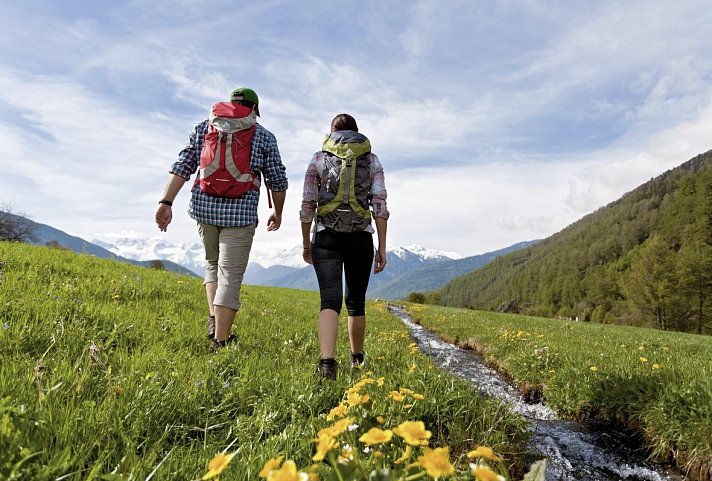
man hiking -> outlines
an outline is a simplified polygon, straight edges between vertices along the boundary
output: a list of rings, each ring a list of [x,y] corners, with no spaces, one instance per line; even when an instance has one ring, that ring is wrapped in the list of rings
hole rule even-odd
[[[155,215],[155,221],[161,231],[166,231],[172,219],[172,203],[183,185],[197,172],[197,178],[192,188],[188,211],[189,216],[195,220],[205,249],[206,264],[204,282],[210,314],[208,325],[209,350],[213,352],[237,338],[231,332],[236,313],[240,307],[240,290],[258,220],[258,206],[262,176],[274,201],[274,208],[267,222],[267,231],[276,231],[280,228],[288,181],[275,136],[256,121],[259,111],[259,99],[254,90],[242,87],[231,91],[230,102],[218,102],[213,107],[209,118],[193,126],[187,143],[170,169],[170,175]]]

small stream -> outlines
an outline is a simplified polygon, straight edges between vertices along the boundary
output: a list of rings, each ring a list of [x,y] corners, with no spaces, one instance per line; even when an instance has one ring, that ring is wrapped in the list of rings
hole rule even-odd
[[[534,455],[547,457],[546,481],[681,481],[687,479],[670,468],[646,461],[644,454],[623,434],[604,430],[567,420],[560,420],[555,412],[541,403],[531,404],[526,402],[521,393],[496,371],[486,366],[482,358],[476,354],[443,341],[423,327],[413,322],[404,309],[389,304],[389,311],[399,317],[409,329],[420,350],[434,359],[435,363],[447,371],[472,382],[476,390],[487,396],[496,398],[507,404],[513,412],[521,415],[528,419],[532,436],[529,448]]]

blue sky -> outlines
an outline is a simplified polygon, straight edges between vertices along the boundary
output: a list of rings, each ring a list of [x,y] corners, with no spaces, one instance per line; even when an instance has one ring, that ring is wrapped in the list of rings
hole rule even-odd
[[[298,214],[304,170],[336,113],[352,113],[385,166],[391,214],[388,244],[421,246],[472,256],[522,241],[547,237],[646,181],[712,147],[712,44],[706,36],[712,28],[712,9],[706,0],[556,1],[217,1],[0,1],[0,167],[0,201],[38,221],[87,239],[110,240],[118,236],[163,237],[174,243],[198,241],[195,225],[187,216],[188,186],[179,194],[168,234],[159,233],[152,219],[170,167],[194,123],[205,118],[212,102],[224,100],[233,87],[244,85],[254,88],[261,98],[261,123],[276,135],[290,181],[282,230],[266,233],[267,206],[263,198],[255,251],[297,246],[300,240]]]

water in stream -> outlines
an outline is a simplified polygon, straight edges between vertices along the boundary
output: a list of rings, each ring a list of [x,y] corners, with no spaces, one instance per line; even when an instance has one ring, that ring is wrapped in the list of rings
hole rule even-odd
[[[512,411],[528,419],[532,433],[530,448],[533,453],[547,458],[546,481],[679,481],[687,479],[670,469],[646,461],[644,455],[630,443],[626,436],[619,433],[599,430],[576,422],[558,419],[556,413],[541,403],[535,404],[527,403],[520,392],[510,384],[496,371],[486,366],[482,358],[476,354],[440,340],[437,336],[419,325],[414,323],[403,309],[390,305],[389,310],[404,322],[421,350],[432,357],[436,363],[449,372],[472,382],[475,388],[486,395],[500,400],[510,406]]]

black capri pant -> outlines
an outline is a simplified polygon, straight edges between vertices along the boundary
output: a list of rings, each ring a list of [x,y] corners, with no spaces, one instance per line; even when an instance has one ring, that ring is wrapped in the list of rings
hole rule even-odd
[[[360,316],[365,315],[365,298],[374,256],[373,238],[371,233],[363,231],[354,233],[342,233],[325,229],[316,233],[312,245],[312,259],[320,290],[321,310],[330,309],[340,313],[344,296],[347,310],[349,316]],[[346,288],[344,293],[342,278],[345,279]]]

